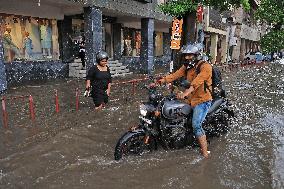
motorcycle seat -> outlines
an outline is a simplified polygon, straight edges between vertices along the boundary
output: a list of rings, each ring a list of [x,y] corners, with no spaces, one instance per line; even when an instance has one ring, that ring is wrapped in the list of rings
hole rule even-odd
[[[222,104],[223,100],[222,98],[216,98],[218,99],[213,99],[212,104],[208,112],[208,114],[211,114],[213,112]]]

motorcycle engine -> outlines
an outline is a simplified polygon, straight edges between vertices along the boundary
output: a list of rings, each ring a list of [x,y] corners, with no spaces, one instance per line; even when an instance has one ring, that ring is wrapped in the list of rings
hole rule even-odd
[[[187,119],[185,118],[177,120],[165,120],[161,121],[163,128],[162,126],[162,130],[163,136],[166,142],[168,147],[176,149],[177,149],[185,147],[187,134],[185,126]]]

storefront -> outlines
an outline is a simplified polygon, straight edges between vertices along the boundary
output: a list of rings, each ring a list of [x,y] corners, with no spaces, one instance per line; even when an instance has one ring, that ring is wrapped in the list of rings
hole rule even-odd
[[[83,8],[76,3],[68,0],[60,0],[56,1],[50,0],[43,1],[25,0],[10,0],[8,1],[0,0],[0,26],[1,30],[0,39],[0,55],[1,84],[5,87],[0,88],[0,92],[7,87],[4,86],[22,83],[27,83],[33,80],[41,80],[59,78],[68,76],[68,63],[64,62],[62,58],[62,49],[64,49],[62,36],[64,36],[65,43],[69,34],[65,31],[62,30],[62,24],[66,14],[76,14],[82,12]]]
[[[4,58],[4,62],[7,63],[23,61],[40,61],[55,60],[59,60],[59,51],[58,36],[57,19],[38,18],[29,16],[3,14],[1,15],[4,20],[4,31],[3,40]]]
[[[126,56],[136,57],[140,56],[141,48],[141,31],[140,29],[128,28],[123,28],[122,33],[123,33],[122,50],[122,56]],[[155,32],[154,35],[154,55],[157,56],[163,56],[164,52],[163,45],[163,32]]]
[[[143,3],[131,1],[112,2],[112,6],[96,2],[83,4],[75,0],[47,0],[43,1],[25,0],[0,0],[0,26],[1,30],[0,35],[0,91],[7,89],[7,84],[11,85],[35,80],[50,79],[64,77],[68,77],[69,63],[73,63],[78,53],[78,43],[84,36],[86,40],[85,46],[86,54],[86,70],[94,64],[96,53],[101,50],[105,50],[113,60],[118,60],[125,65],[129,65],[131,71],[145,72],[150,70],[156,62],[162,63],[169,62],[170,56],[170,47],[169,49],[170,36],[167,30],[171,23],[162,15],[158,14],[159,20],[149,17],[143,10],[149,7]],[[139,13],[130,11],[125,4],[129,4],[129,6],[142,7]],[[117,8],[122,9],[121,11],[115,11]]]

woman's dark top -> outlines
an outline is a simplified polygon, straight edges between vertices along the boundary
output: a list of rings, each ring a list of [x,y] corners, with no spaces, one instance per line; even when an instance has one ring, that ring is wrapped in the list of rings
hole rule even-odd
[[[95,65],[89,69],[86,79],[86,80],[90,80],[92,88],[92,89],[91,93],[93,97],[97,94],[101,94],[106,95],[106,91],[108,88],[108,84],[112,82],[111,74],[108,65],[107,67],[107,71],[100,71],[96,65]]]

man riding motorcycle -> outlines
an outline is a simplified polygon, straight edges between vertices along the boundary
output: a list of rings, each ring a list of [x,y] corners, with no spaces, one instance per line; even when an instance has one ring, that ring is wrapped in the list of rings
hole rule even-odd
[[[164,83],[169,83],[184,76],[190,83],[190,87],[183,92],[176,95],[180,99],[188,98],[187,102],[192,106],[193,110],[192,125],[194,133],[198,141],[201,148],[201,152],[204,157],[208,158],[209,151],[207,151],[207,142],[205,132],[202,126],[202,122],[204,121],[212,102],[211,88],[212,82],[212,67],[209,63],[202,60],[202,44],[195,43],[186,46],[182,49],[182,53],[184,61],[183,66],[178,70],[172,74],[171,74],[157,81],[161,84]]]

